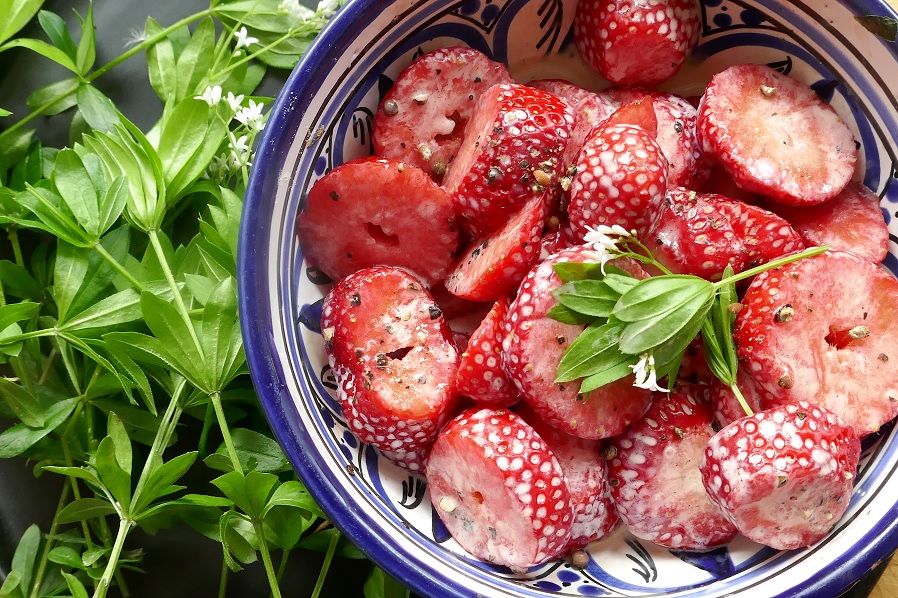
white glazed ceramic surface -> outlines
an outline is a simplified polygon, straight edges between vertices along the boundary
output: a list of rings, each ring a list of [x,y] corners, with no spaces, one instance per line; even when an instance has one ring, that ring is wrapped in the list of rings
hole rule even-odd
[[[328,288],[304,263],[295,236],[295,219],[310,185],[332,166],[369,153],[372,118],[381,97],[399,71],[421,53],[454,43],[472,46],[505,63],[520,80],[560,76],[587,87],[600,88],[606,85],[579,62],[570,39],[575,0],[353,0],[341,11],[294,72],[274,108],[261,143],[250,186],[240,241],[241,314],[250,368],[274,432],[311,493],[338,526],[379,565],[424,596],[835,596],[898,547],[898,441],[892,425],[866,442],[863,465],[849,510],[828,538],[809,549],[779,553],[739,538],[725,548],[705,553],[669,551],[636,539],[623,529],[589,547],[590,565],[577,571],[563,561],[551,562],[520,575],[470,559],[448,535],[430,507],[424,480],[389,463],[349,434],[332,394],[335,385],[327,365],[318,328],[321,298]],[[706,0],[702,8],[703,28],[697,52],[667,89],[687,95],[698,95],[713,73],[727,65],[742,62],[766,63],[813,86],[847,120],[863,150],[857,176],[881,196],[892,237],[886,267],[898,270],[896,237],[898,126],[898,60],[895,47],[862,28],[853,15],[874,14],[895,16],[882,1]]]

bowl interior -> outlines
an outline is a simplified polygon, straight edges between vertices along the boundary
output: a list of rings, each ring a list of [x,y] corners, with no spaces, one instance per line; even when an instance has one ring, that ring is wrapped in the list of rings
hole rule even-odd
[[[581,63],[570,40],[575,0],[352,0],[315,42],[278,99],[261,143],[248,193],[240,240],[241,315],[250,369],[274,432],[309,490],[339,528],[380,565],[411,588],[426,596],[687,596],[814,596],[839,594],[897,547],[898,443],[892,424],[866,441],[862,468],[849,509],[828,539],[804,551],[778,552],[739,538],[724,548],[703,553],[666,550],[634,538],[623,529],[589,547],[590,563],[583,571],[556,560],[521,575],[469,558],[448,535],[431,508],[423,478],[410,475],[355,439],[342,419],[319,331],[320,302],[329,287],[318,271],[306,267],[295,234],[295,221],[310,185],[327,170],[351,158],[370,154],[372,118],[380,99],[401,69],[422,53],[446,45],[470,45],[507,64],[519,81],[557,76],[596,90],[608,85]],[[713,73],[728,65],[743,62],[764,63],[810,84],[849,124],[862,148],[856,177],[880,195],[892,238],[885,268],[898,271],[896,158],[898,143],[889,132],[898,131],[898,105],[890,83],[898,80],[898,59],[894,47],[865,29],[853,16],[867,14],[896,16],[883,2],[848,1],[810,4],[775,0],[707,0],[702,3],[703,30],[694,56],[664,89],[686,95],[699,95]]]

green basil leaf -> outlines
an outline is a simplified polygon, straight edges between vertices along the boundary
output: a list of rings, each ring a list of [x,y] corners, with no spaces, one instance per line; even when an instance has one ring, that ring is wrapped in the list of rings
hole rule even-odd
[[[562,305],[555,305],[547,311],[547,316],[560,322],[573,325],[588,325],[595,321],[594,317],[584,315]]]
[[[324,519],[326,516],[302,484],[294,479],[283,483],[277,487],[269,499],[265,509],[262,514],[264,518],[273,507],[288,507],[302,510],[308,512],[311,516]]]
[[[70,316],[66,321],[59,324],[58,328],[72,333],[76,332],[95,331],[99,329],[106,329],[126,323],[140,320],[142,315],[140,300],[140,296],[133,288],[127,288],[102,299],[80,313]]]
[[[276,475],[257,471],[249,471],[245,477],[245,490],[248,503],[247,502],[248,509],[244,511],[254,519],[261,519],[268,503],[269,499],[276,490],[280,483]]]
[[[228,277],[214,288],[207,301],[203,313],[203,343],[206,349],[205,354],[208,361],[207,369],[215,374],[214,384],[217,390],[223,389],[236,375],[243,360],[243,345],[237,317],[237,291],[235,279]]]
[[[34,213],[39,220],[32,225],[72,244],[83,247],[92,245],[92,241],[85,233],[75,218],[64,204],[61,197],[49,189],[29,186],[27,190],[17,195],[17,200]]]
[[[70,568],[77,569],[83,568],[80,554],[73,547],[63,545],[55,546],[48,554],[48,560],[54,563],[63,565]]]
[[[119,367],[115,368],[132,381],[140,394],[149,413],[154,416],[157,415],[157,411],[154,399],[154,394],[145,370],[139,366],[126,354],[120,351],[106,350],[110,362]]]
[[[231,471],[210,481],[222,492],[222,494],[233,502],[236,507],[245,513],[249,508],[249,501],[246,494],[245,477],[241,472],[235,471]]]
[[[103,487],[107,489],[111,496],[118,504],[124,514],[129,514],[129,508],[131,497],[131,482],[129,473],[122,468],[116,453],[118,444],[108,435],[101,440],[92,458],[92,464]]]
[[[7,297],[15,297],[33,302],[38,302],[42,299],[43,291],[43,287],[35,279],[27,268],[8,260],[0,260],[0,282],[2,282]],[[4,327],[0,325],[0,330]]]
[[[26,388],[5,377],[0,377],[0,397],[16,417],[26,425],[33,428],[42,428],[46,420],[46,414],[36,397],[29,392]]]
[[[0,44],[9,39],[25,26],[38,11],[43,3],[43,0],[0,0]]]
[[[19,303],[9,304],[0,307],[0,330],[4,329],[14,323],[30,319],[37,313],[40,306],[38,303],[24,301]]]
[[[557,288],[552,290],[552,294],[560,304],[576,312],[586,315],[595,317],[606,318],[610,315],[621,295],[610,287],[603,280],[579,280],[569,282]]]
[[[866,29],[875,35],[889,42],[895,42],[898,38],[898,20],[887,16],[871,15],[855,16],[855,20],[861,24]]]
[[[580,392],[585,394],[632,374],[633,370],[631,366],[635,365],[639,360],[633,356],[622,355],[621,359],[615,362],[611,362],[603,369],[584,378],[581,383]]]
[[[610,266],[606,264],[606,271],[607,273],[603,280],[608,286],[621,295],[623,295],[636,285],[639,281],[623,271],[620,273],[615,273]]]
[[[622,295],[614,311],[614,316],[623,321],[632,322],[649,319],[655,319],[659,316],[671,311],[678,309],[681,304],[692,301],[695,296],[712,294],[714,290],[713,284],[696,276],[686,275],[668,275],[648,278],[640,281]]]
[[[708,286],[694,284],[690,295],[680,294],[677,298],[677,302],[673,307],[665,306],[658,308],[666,310],[653,316],[648,314],[646,318],[629,323],[621,335],[619,344],[621,351],[634,355],[639,355],[661,345],[674,338],[684,331],[694,329],[689,339],[686,339],[681,351],[685,349],[700,329],[702,320],[706,316],[712,305],[714,296],[714,287],[709,283]]]
[[[173,100],[177,92],[177,75],[174,48],[170,37],[166,36],[146,49],[150,84],[160,99],[166,102]],[[163,28],[152,18],[148,18],[145,25],[145,31],[148,37],[153,37],[162,32]]]
[[[79,400],[78,398],[71,398],[52,404],[43,415],[43,420],[38,426],[29,426],[24,423],[15,425],[0,433],[0,458],[9,458],[21,455],[65,422],[73,412]]]
[[[231,430],[232,441],[242,468],[247,471],[257,471],[269,473],[283,473],[291,470],[291,466],[279,445],[275,440],[257,431],[245,428],[236,428]],[[226,448],[223,443],[215,455],[226,456]],[[233,467],[228,459],[229,468],[223,471],[230,471]]]
[[[62,66],[73,73],[78,74],[78,70],[72,57],[68,56],[66,52],[48,43],[41,40],[30,38],[17,38],[10,41],[6,42],[0,50],[5,50],[18,47],[30,50]]]
[[[198,453],[194,451],[179,455],[164,463],[154,463],[145,484],[135,490],[134,502],[135,517],[139,517],[149,504],[182,488],[172,485],[184,476],[195,461]]]
[[[58,517],[59,523],[64,524],[87,520],[102,517],[116,513],[115,509],[109,501],[97,498],[81,498],[75,500],[68,504],[59,512]]]
[[[243,569],[237,561],[247,564],[255,563],[258,558],[252,543],[244,535],[254,537],[254,533],[251,528],[247,530],[246,522],[241,519],[237,513],[229,511],[222,514],[220,520],[220,541],[222,545],[226,564],[231,571],[237,572]]]
[[[75,60],[77,51],[73,40],[63,19],[58,15],[45,9],[38,12],[38,20],[42,28],[54,46],[63,51],[70,59]]]
[[[141,306],[144,318],[148,326],[159,342],[160,347],[167,358],[166,361],[193,384],[208,394],[218,389],[213,387],[212,379],[213,375],[204,357],[202,349],[193,341],[193,332],[187,328],[189,324],[182,319],[181,315],[172,304],[150,293],[144,292],[141,298]]]
[[[98,89],[92,85],[84,83],[77,89],[77,103],[80,111],[85,120],[91,128],[97,131],[112,132],[121,121],[120,114],[112,101]]]
[[[586,328],[568,347],[558,365],[555,381],[559,383],[572,381],[582,377],[590,375],[612,364],[619,362],[624,355],[616,348],[622,332],[625,328],[625,324],[615,321],[594,324]]]
[[[89,598],[89,593],[79,579],[72,574],[62,571],[61,574],[65,580],[67,586],[73,598]]]
[[[13,570],[19,573],[21,581],[21,587],[25,589],[30,589],[41,542],[41,533],[39,528],[36,524],[32,524],[26,530],[20,538],[13,556],[11,564]]]
[[[303,535],[316,520],[302,511],[296,509],[281,507],[270,509],[263,521],[265,540],[270,545],[285,550],[289,550],[295,547]]]
[[[176,105],[166,121],[161,133],[158,146],[158,152],[170,201],[175,201],[206,169],[228,133],[228,128],[223,119],[218,118],[204,101],[188,97]]]
[[[102,487],[102,483],[96,473],[92,470],[86,467],[60,466],[44,466],[43,469],[50,472],[83,480],[93,488],[99,491]]]
[[[70,149],[63,149],[58,153],[52,177],[54,185],[71,213],[87,234],[87,238],[99,238],[99,198],[92,179],[78,154]]]
[[[602,271],[601,264],[593,262],[559,262],[552,265],[553,269],[555,273],[563,283],[567,283],[578,280],[592,279],[597,280],[604,278],[604,274]]]
[[[65,111],[77,104],[76,94],[81,82],[76,76],[58,81],[36,90],[27,97],[26,102],[30,110],[49,116],[55,115]]]
[[[81,35],[75,56],[75,60],[78,71],[82,74],[86,74],[94,65],[96,58],[96,41],[93,10],[93,3],[89,2],[86,17],[80,22],[81,26]]]
[[[215,28],[212,19],[208,18],[201,21],[194,30],[186,46],[177,58],[176,63],[176,86],[175,101],[179,102],[185,98],[192,97],[203,90],[198,89],[203,81],[207,78],[213,65],[215,53]]]

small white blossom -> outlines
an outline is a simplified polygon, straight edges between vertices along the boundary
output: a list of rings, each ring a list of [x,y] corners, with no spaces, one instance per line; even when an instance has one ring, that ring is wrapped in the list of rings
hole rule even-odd
[[[250,98],[248,105],[237,112],[234,117],[237,121],[251,129],[257,131],[261,131],[264,127],[265,120],[262,111],[264,107],[264,103],[257,103]]]
[[[236,39],[235,50],[239,50],[242,48],[247,48],[254,44],[259,42],[258,38],[252,37],[248,35],[248,31],[244,25],[239,30],[234,32],[234,36]]]
[[[235,112],[239,111],[242,107],[242,102],[245,96],[242,94],[235,96],[230,90],[227,95],[226,99],[232,111]]]
[[[657,376],[653,354],[649,352],[641,354],[640,359],[635,365],[630,366],[635,375],[634,387],[660,392],[670,392],[666,389],[657,385]]]
[[[339,0],[321,0],[317,6],[316,11],[319,17],[329,18],[335,14],[340,5]]]
[[[246,154],[249,150],[248,143],[248,139],[247,135],[241,135],[238,139],[233,133],[229,133],[229,142],[228,144],[230,149],[241,154]]]
[[[211,107],[215,106],[222,100],[222,88],[217,85],[213,86],[208,86],[202,95],[198,96],[194,96],[194,99],[203,100]]]
[[[283,0],[277,8],[278,13],[286,15],[294,19],[306,22],[315,16],[315,12],[309,8],[300,4],[298,0]]]

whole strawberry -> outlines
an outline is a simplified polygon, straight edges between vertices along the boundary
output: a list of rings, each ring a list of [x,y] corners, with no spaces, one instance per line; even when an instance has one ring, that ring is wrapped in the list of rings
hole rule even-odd
[[[808,546],[820,540],[833,528],[848,506],[860,455],[860,442],[854,430],[830,410],[803,401],[776,407],[733,422],[722,429],[709,441],[701,467],[702,480],[709,495],[746,538],[777,549],[786,550]]]
[[[528,423],[507,409],[473,408],[462,412],[448,423],[433,446],[426,468],[430,497],[435,511],[460,546],[479,559],[521,571],[555,557],[566,547],[570,539],[573,516],[570,496],[561,467],[549,447]]]

